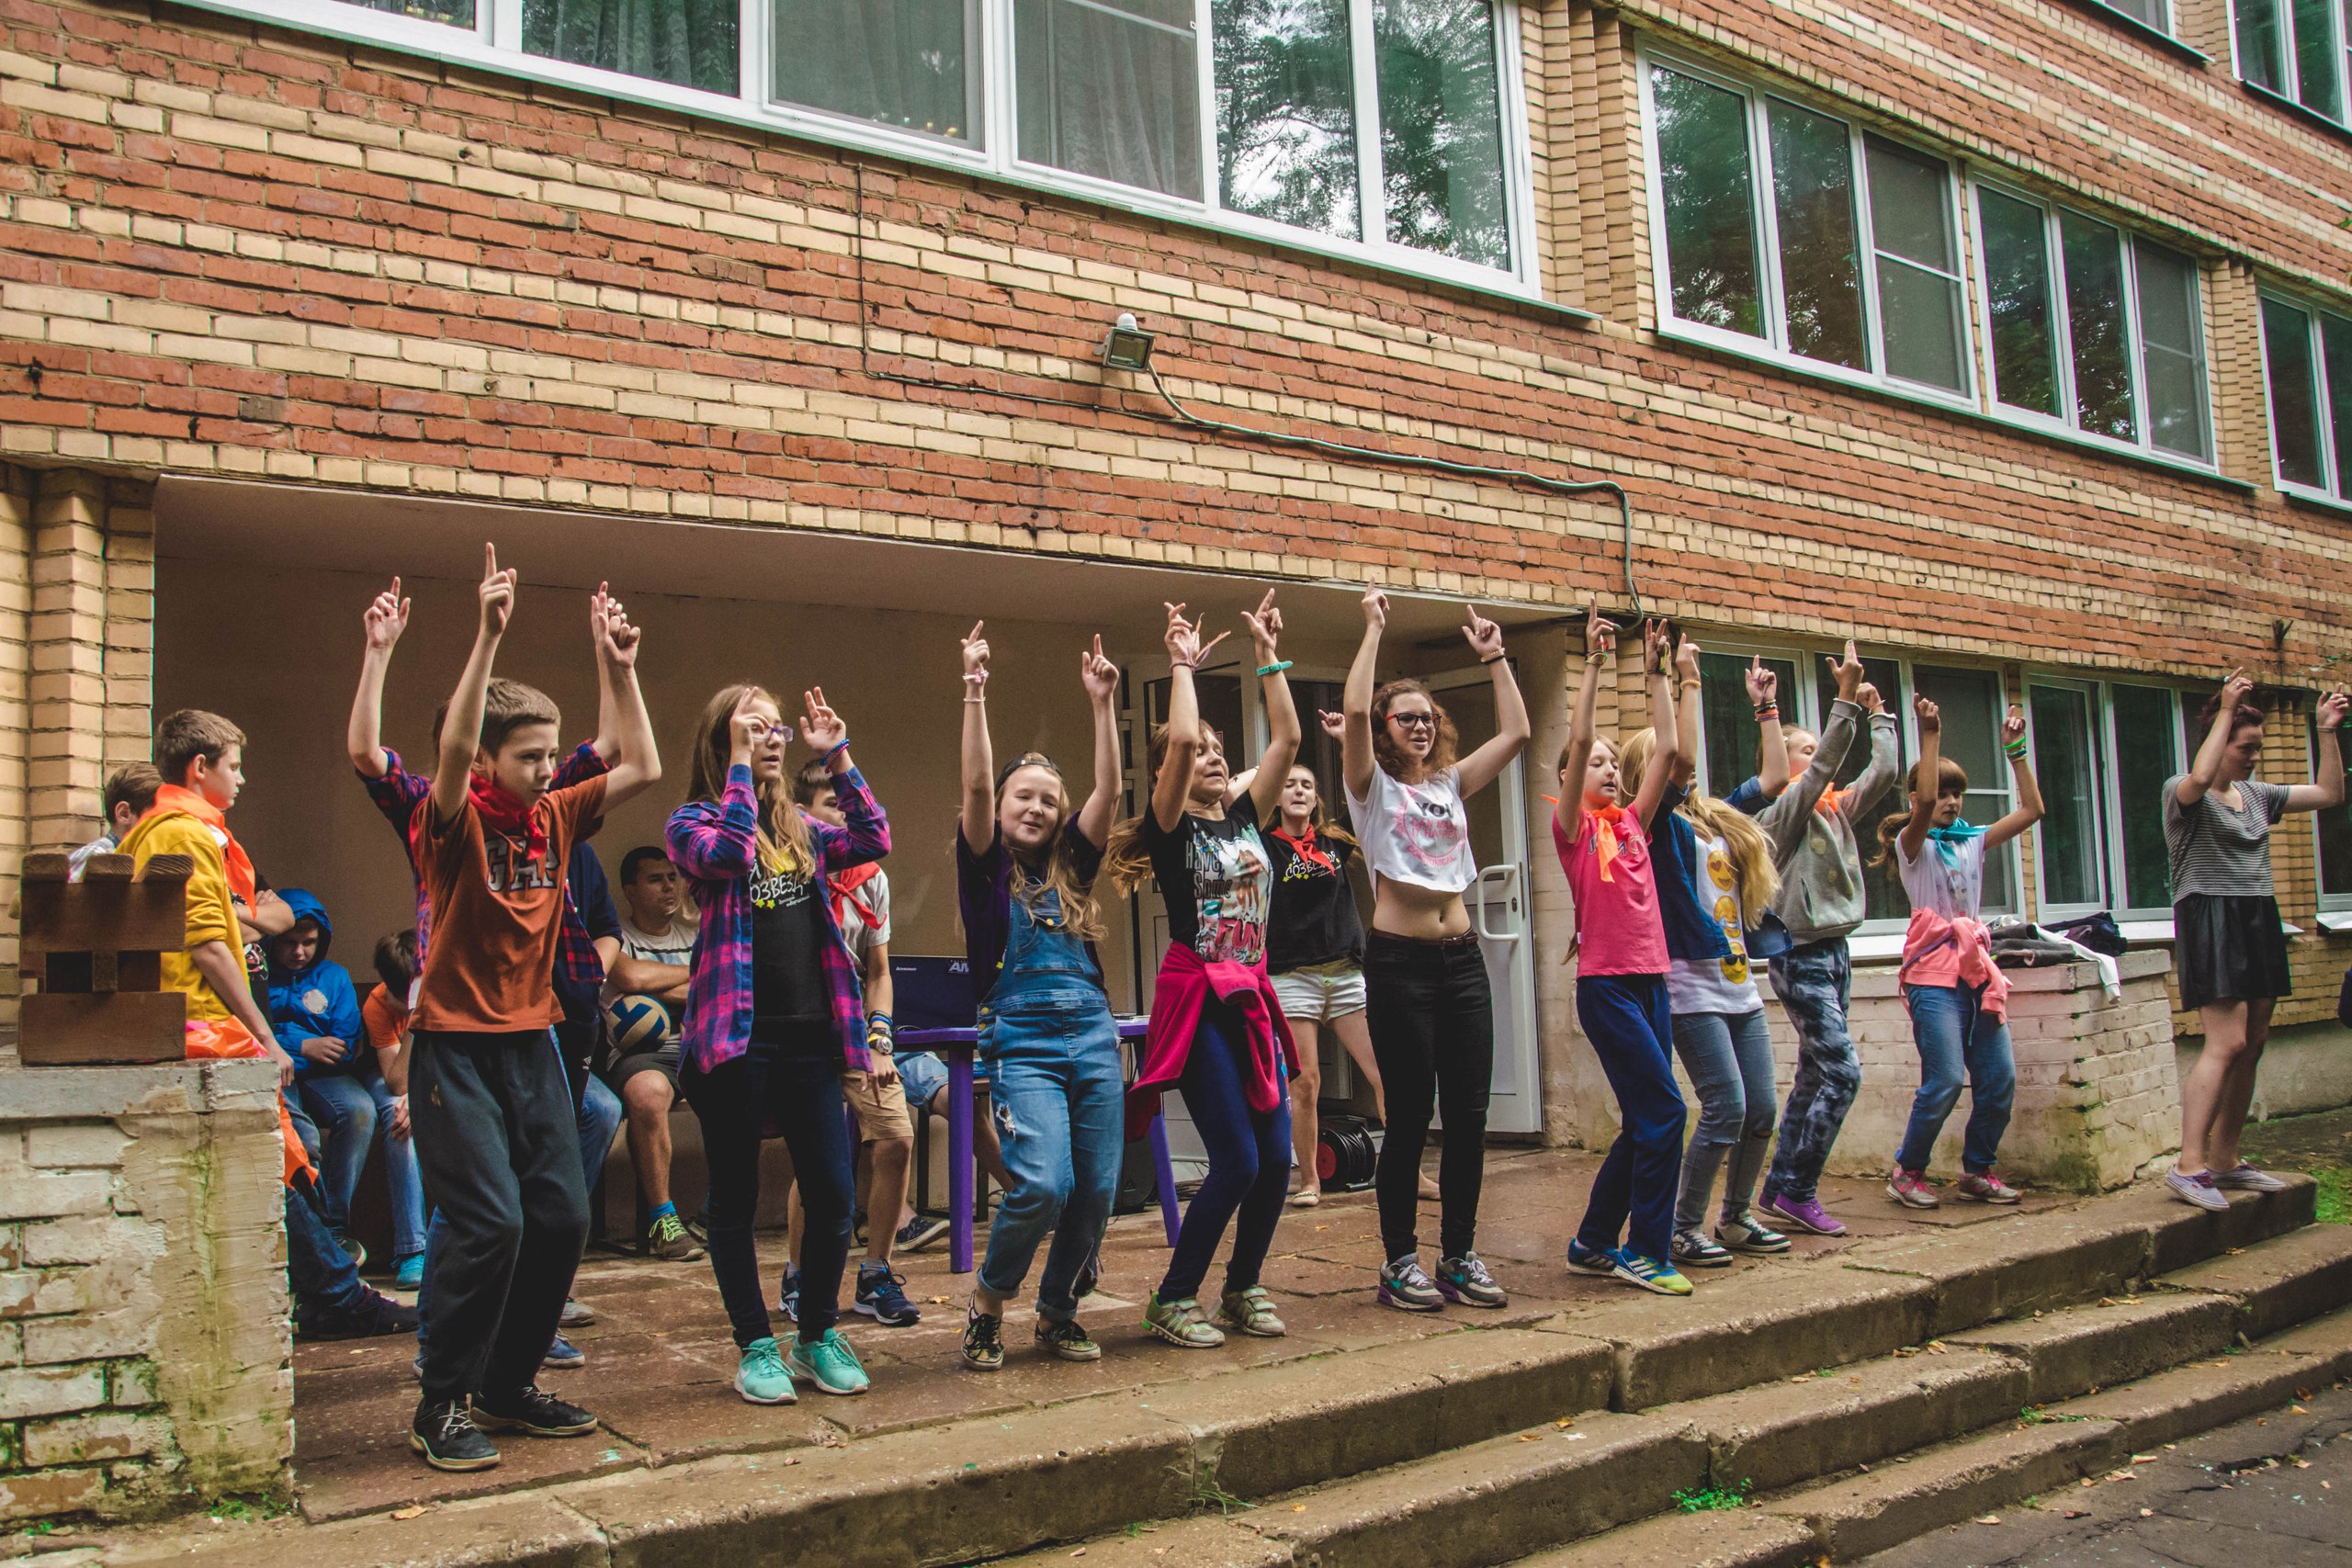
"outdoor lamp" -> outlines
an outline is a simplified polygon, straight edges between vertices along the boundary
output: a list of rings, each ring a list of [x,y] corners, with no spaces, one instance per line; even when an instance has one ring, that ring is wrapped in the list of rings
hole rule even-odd
[[[1100,361],[1105,368],[1138,372],[1148,369],[1154,339],[1152,334],[1140,329],[1133,313],[1122,311],[1110,332],[1100,353]]]

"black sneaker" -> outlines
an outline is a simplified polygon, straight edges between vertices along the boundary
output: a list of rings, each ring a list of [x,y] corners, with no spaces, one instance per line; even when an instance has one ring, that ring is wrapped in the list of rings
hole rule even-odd
[[[318,1314],[298,1322],[297,1337],[305,1340],[339,1340],[415,1333],[419,1322],[416,1309],[370,1290],[364,1290],[361,1300],[347,1313]]]
[[[896,1327],[913,1325],[920,1320],[920,1312],[908,1299],[902,1288],[904,1278],[887,1264],[865,1263],[860,1267],[856,1280],[854,1311],[875,1318],[880,1325]]]
[[[977,1371],[992,1372],[1001,1368],[1004,1357],[1001,1314],[982,1314],[975,1308],[968,1308],[961,1354],[966,1367]]]
[[[935,1243],[947,1235],[951,1227],[946,1219],[917,1213],[897,1231],[894,1239],[894,1250],[908,1252],[919,1251]]]
[[[573,1437],[590,1434],[597,1426],[597,1418],[587,1411],[548,1394],[532,1385],[501,1395],[477,1394],[472,1403],[474,1424],[486,1430],[519,1430],[535,1437]]]
[[[410,1439],[412,1448],[434,1469],[449,1472],[477,1472],[495,1467],[500,1461],[499,1450],[481,1433],[463,1401],[426,1401],[420,1404],[413,1419]]]

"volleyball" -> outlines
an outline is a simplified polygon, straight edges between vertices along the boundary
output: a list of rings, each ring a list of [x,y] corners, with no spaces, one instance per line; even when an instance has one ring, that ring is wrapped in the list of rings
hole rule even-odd
[[[605,1010],[613,1051],[623,1055],[639,1050],[656,1048],[675,1031],[669,1010],[662,1001],[648,996],[634,994],[618,997]]]

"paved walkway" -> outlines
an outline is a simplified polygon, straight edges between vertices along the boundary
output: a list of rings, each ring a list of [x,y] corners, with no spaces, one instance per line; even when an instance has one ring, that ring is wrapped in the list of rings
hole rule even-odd
[[[957,1356],[967,1277],[947,1272],[944,1246],[900,1262],[924,1321],[895,1331],[855,1317],[844,1324],[876,1381],[868,1396],[844,1401],[807,1393],[795,1408],[752,1407],[732,1393],[735,1353],[707,1262],[662,1265],[592,1252],[575,1290],[601,1319],[572,1337],[590,1358],[584,1370],[544,1374],[546,1386],[594,1410],[605,1428],[581,1441],[504,1441],[505,1464],[480,1476],[448,1476],[427,1471],[408,1450],[405,1433],[416,1397],[408,1340],[297,1347],[297,1480],[303,1513],[318,1520],[716,1453],[852,1443],[864,1435],[1406,1339],[1463,1325],[1464,1311],[1413,1316],[1378,1307],[1370,1288],[1379,1252],[1371,1193],[1329,1197],[1316,1211],[1287,1210],[1265,1276],[1291,1331],[1282,1341],[1235,1341],[1216,1351],[1178,1351],[1140,1330],[1140,1304],[1167,1259],[1157,1212],[1117,1218],[1107,1240],[1103,1285],[1083,1312],[1106,1357],[1094,1367],[1050,1362],[1033,1349],[1025,1309],[1008,1321],[1008,1364],[994,1376],[967,1372]],[[1480,1326],[1540,1320],[1568,1308],[1625,1299],[1626,1286],[1568,1275],[1561,1262],[1598,1157],[1577,1151],[1493,1151],[1488,1157],[1480,1248],[1513,1298],[1506,1311],[1474,1314]],[[1760,1271],[1815,1266],[1861,1239],[1990,1221],[2015,1212],[1960,1202],[1928,1214],[1897,1208],[1876,1182],[1830,1181],[1822,1197],[1849,1226],[1849,1238],[1803,1238],[1792,1258],[1747,1261],[1698,1278],[1702,1294],[1736,1290]],[[763,1273],[772,1285],[782,1262],[780,1232],[763,1243]],[[2064,1207],[2079,1200],[2031,1195],[2028,1210]],[[1435,1204],[1424,1204],[1425,1241],[1434,1240]]]

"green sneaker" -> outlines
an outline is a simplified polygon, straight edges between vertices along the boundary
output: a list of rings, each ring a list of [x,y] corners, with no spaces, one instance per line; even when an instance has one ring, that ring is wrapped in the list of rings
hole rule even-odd
[[[837,1328],[828,1330],[822,1338],[813,1343],[796,1339],[786,1359],[791,1377],[812,1382],[820,1391],[837,1395],[855,1395],[866,1392],[871,1383],[851,1345]]]
[[[789,1404],[797,1402],[792,1380],[774,1337],[758,1339],[742,1349],[735,1386],[745,1401],[758,1404]]]
[[[1182,1348],[1208,1348],[1225,1344],[1225,1334],[1207,1320],[1195,1298],[1163,1303],[1155,1291],[1148,1297],[1143,1325],[1159,1337]]]
[[[1261,1286],[1253,1285],[1238,1292],[1227,1292],[1223,1294],[1217,1316],[1221,1322],[1249,1336],[1263,1337],[1277,1337],[1286,1335],[1286,1326],[1275,1312],[1272,1296]]]

